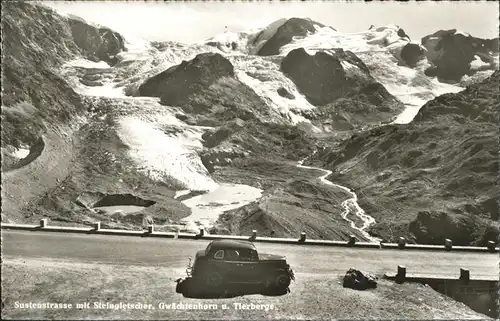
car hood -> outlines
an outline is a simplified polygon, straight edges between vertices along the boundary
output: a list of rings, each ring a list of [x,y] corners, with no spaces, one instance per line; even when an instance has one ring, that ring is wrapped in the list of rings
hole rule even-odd
[[[286,261],[286,260],[285,256],[272,254],[263,253],[259,253],[258,256],[259,256],[259,260],[277,260]]]

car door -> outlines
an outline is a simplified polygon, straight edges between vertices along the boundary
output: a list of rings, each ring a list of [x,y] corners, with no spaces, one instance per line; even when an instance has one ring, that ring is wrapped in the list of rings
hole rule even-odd
[[[243,274],[242,270],[243,266],[239,261],[239,251],[235,249],[225,249],[224,252],[224,263],[227,271],[226,275],[229,282],[232,283],[240,283],[240,280]]]
[[[226,273],[225,254],[223,249],[213,249],[211,254],[210,252],[208,262],[209,268],[209,270],[215,271],[219,273],[224,277]]]
[[[247,249],[242,249],[239,253],[237,265],[238,269],[238,276],[241,283],[253,283],[257,282],[260,278],[258,274],[258,257],[256,251]]]

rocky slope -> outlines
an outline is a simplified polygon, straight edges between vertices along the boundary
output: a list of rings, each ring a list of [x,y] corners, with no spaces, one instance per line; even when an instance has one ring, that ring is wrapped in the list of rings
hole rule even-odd
[[[354,234],[360,239],[364,239],[363,235],[350,229],[348,222],[342,219],[340,214],[343,210],[341,203],[347,199],[349,195],[340,189],[332,188],[325,188],[323,184],[313,179],[299,179],[303,175],[307,175],[307,170],[303,173],[294,175],[294,179],[289,179],[282,182],[276,182],[273,188],[267,189],[262,198],[258,201],[238,209],[225,212],[220,218],[214,231],[220,233],[227,233],[239,235],[249,235],[255,229],[259,230],[259,235],[281,237],[299,237],[301,232],[306,232],[311,239],[348,239],[349,235]]]
[[[45,131],[48,124],[60,124],[69,122],[74,116],[83,112],[85,108],[78,96],[62,78],[53,71],[67,60],[80,56],[92,59],[112,60],[113,56],[123,49],[123,40],[120,35],[106,28],[97,28],[86,24],[77,18],[66,18],[53,14],[48,8],[19,2],[5,4],[5,10],[9,12],[3,16],[2,24],[4,39],[3,59],[2,132],[2,147],[9,145],[19,148],[23,146],[33,146]],[[30,22],[29,19],[36,19],[37,23]]]
[[[393,242],[398,236],[405,235],[416,243],[442,244],[445,238],[452,238],[455,244],[465,245],[471,244],[484,246],[488,240],[497,240],[499,235],[496,177],[498,170],[498,111],[499,99],[498,92],[499,72],[497,71],[484,82],[470,86],[463,92],[456,94],[445,94],[425,104],[412,123],[405,125],[390,125],[353,136],[338,148],[320,153],[317,160],[335,172],[328,179],[351,186],[361,199],[361,204],[377,221],[370,232]]]
[[[86,193],[116,194],[129,193],[153,200],[157,203],[146,210],[151,214],[157,216],[160,222],[165,210],[174,216],[190,213],[186,207],[173,199],[174,190],[166,187],[151,185],[152,181],[136,170],[126,154],[128,148],[120,140],[111,126],[113,122],[112,115],[106,115],[108,111],[105,102],[85,97],[75,91],[69,77],[62,75],[59,70],[69,61],[84,58],[95,61],[102,60],[113,64],[118,53],[124,49],[123,37],[107,28],[90,25],[75,17],[62,16],[43,6],[24,2],[2,3],[3,58],[2,63],[3,81],[2,116],[2,222],[35,222],[42,217],[48,217],[62,224],[88,224],[97,220],[102,221],[104,226],[116,226],[121,221],[133,220],[123,224],[137,227],[141,220],[130,217],[112,217],[101,215],[87,206],[78,205],[78,198]],[[81,70],[82,79],[102,76],[100,69]],[[29,155],[18,155],[15,150],[29,149]]]

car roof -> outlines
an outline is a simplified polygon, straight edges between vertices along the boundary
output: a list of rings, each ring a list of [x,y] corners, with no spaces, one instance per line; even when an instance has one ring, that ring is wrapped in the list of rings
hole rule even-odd
[[[234,248],[241,249],[243,248],[247,249],[251,249],[256,250],[255,246],[252,242],[243,240],[222,239],[218,239],[220,240],[213,240],[210,245],[214,248],[229,248],[236,249]]]

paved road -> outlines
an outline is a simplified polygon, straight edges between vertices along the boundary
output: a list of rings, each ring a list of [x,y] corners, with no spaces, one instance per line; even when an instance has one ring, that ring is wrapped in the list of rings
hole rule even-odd
[[[168,239],[121,236],[89,235],[28,231],[16,231],[2,230],[2,244],[4,258],[13,257],[28,257],[48,258],[91,263],[108,263],[124,265],[165,266],[173,268],[185,267],[189,256],[193,256],[197,250],[205,248],[209,241],[201,240]],[[378,249],[358,249],[333,247],[255,243],[260,252],[286,255],[288,261],[297,274],[319,274],[344,273],[350,267],[358,268],[373,273],[394,272],[399,264],[407,266],[407,273],[421,273],[439,276],[458,277],[460,267],[469,268],[472,279],[476,276],[498,278],[499,274],[499,258],[497,253],[474,253],[464,252],[384,250]]]

